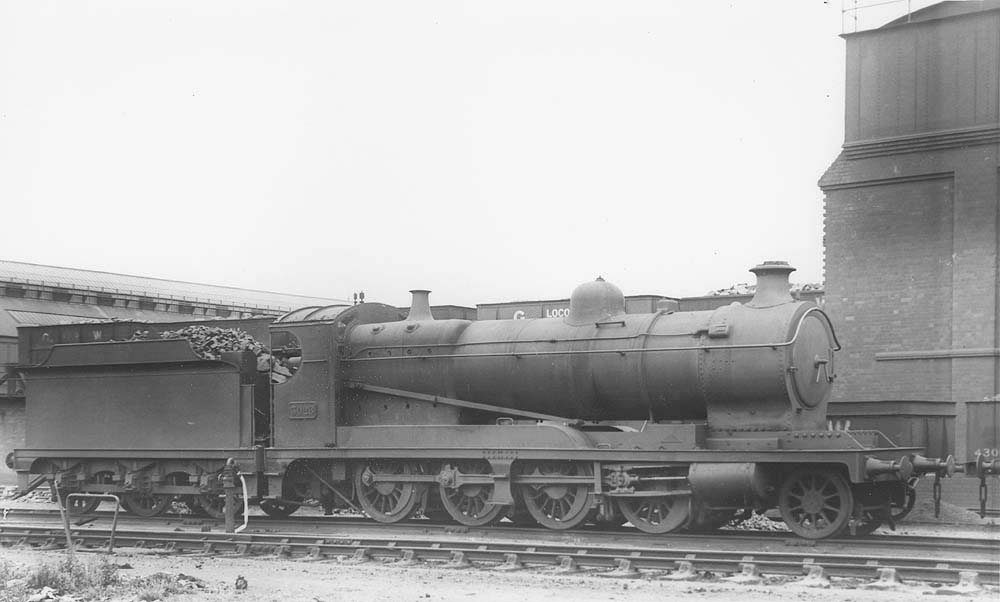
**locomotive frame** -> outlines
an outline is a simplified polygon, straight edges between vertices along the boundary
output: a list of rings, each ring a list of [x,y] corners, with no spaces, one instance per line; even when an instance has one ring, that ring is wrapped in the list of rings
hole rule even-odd
[[[26,491],[47,481],[62,492],[117,493],[129,511],[154,516],[176,498],[214,517],[223,514],[223,467],[234,458],[254,502],[270,515],[286,515],[310,500],[358,509],[379,522],[394,523],[420,512],[476,527],[508,517],[563,530],[591,521],[632,525],[648,533],[717,528],[741,512],[777,508],[793,533],[814,540],[847,531],[864,533],[896,520],[914,503],[907,479],[919,474],[949,476],[956,470],[952,459],[926,459],[918,448],[896,446],[878,431],[850,431],[825,425],[825,407],[833,377],[833,352],[840,348],[822,311],[788,298],[787,263],[758,265],[758,295],[747,310],[738,304],[699,316],[669,316],[670,310],[627,321],[616,309],[617,289],[605,284],[586,285],[573,294],[578,312],[550,324],[567,338],[532,339],[517,333],[474,343],[487,351],[471,353],[455,342],[469,326],[456,319],[434,325],[422,290],[405,321],[397,309],[379,304],[298,310],[270,325],[272,349],[295,359],[299,369],[287,383],[266,388],[256,379],[254,358],[235,352],[215,361],[198,358],[183,339],[56,345],[45,362],[26,367],[28,448],[15,451],[12,461]],[[461,370],[448,362],[469,359],[518,366],[549,356],[570,357],[563,367],[575,379],[573,396],[554,386],[537,395],[530,383],[515,383],[502,403],[456,396]],[[695,382],[671,381],[686,394],[673,405],[640,389],[659,376],[651,354],[690,354]],[[602,399],[615,394],[576,387],[609,364],[572,364],[572,355],[620,358],[635,379],[612,374],[600,386],[625,390],[627,409],[610,404],[622,416],[602,417]],[[679,324],[679,334],[694,343],[647,345],[656,323]],[[641,347],[627,347],[634,338],[608,329],[644,328]],[[553,412],[579,400],[586,416],[562,416]],[[419,331],[413,343],[373,344],[374,337],[398,342]],[[91,510],[92,500],[81,500],[75,511]],[[755,340],[727,339],[735,331]],[[710,364],[702,357],[723,353]],[[519,374],[502,368],[500,377]],[[794,347],[802,330],[805,344]]]

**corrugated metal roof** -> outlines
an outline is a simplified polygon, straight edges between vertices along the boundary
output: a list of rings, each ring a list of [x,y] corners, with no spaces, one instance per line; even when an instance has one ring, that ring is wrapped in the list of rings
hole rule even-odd
[[[7,313],[20,325],[33,325],[44,326],[75,323],[100,321],[98,318],[71,315],[24,311],[8,311]]]
[[[284,294],[265,291],[161,279],[105,272],[0,260],[0,282],[18,283],[100,293],[118,294],[161,299],[241,307],[264,308],[280,311],[289,311],[300,307],[312,305],[326,306],[336,304],[348,304],[345,300]]]
[[[17,337],[17,326],[28,324],[46,325],[59,324],[64,320],[68,322],[123,320],[132,320],[154,322],[168,322],[198,320],[199,316],[186,314],[150,311],[133,308],[102,306],[92,304],[72,303],[26,298],[0,297],[0,337]]]
[[[953,17],[974,13],[983,12],[1000,9],[1000,2],[996,0],[979,0],[975,2],[947,0],[911,12],[892,21],[881,27],[883,29],[903,25]]]

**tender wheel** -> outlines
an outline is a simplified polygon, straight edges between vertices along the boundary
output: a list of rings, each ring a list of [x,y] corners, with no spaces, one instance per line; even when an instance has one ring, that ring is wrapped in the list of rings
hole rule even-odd
[[[271,518],[284,518],[289,516],[301,507],[300,502],[310,496],[309,482],[291,477],[296,476],[290,472],[283,481],[281,497],[282,501],[272,500],[262,500],[258,506]]]
[[[171,498],[167,496],[156,495],[149,493],[134,491],[123,494],[121,501],[122,506],[128,511],[139,516],[146,517],[152,517],[161,514],[168,506]]]
[[[74,498],[71,500],[67,499],[72,491],[60,490],[60,494],[63,505],[71,515],[85,514],[90,513],[96,510],[100,504],[102,500],[98,498]],[[112,484],[114,481],[114,473],[110,471],[100,471],[93,474],[87,482],[89,484]]]
[[[837,534],[848,524],[853,506],[853,498],[849,485],[841,475],[831,470],[813,469],[802,469],[794,472],[786,478],[780,489],[778,499],[780,512],[787,525],[795,534],[808,539],[817,539],[829,537]]]
[[[441,505],[454,520],[464,525],[471,526],[481,526],[493,523],[501,518],[506,510],[506,506],[493,504],[488,501],[491,497],[493,492],[493,485],[467,484],[456,487],[448,487],[441,483],[440,490],[440,497]],[[492,474],[492,469],[489,463],[484,461],[463,461],[454,465],[457,472],[463,474]]]
[[[530,483],[519,484],[518,488],[527,510],[538,524],[548,528],[560,530],[573,528],[585,521],[593,504],[593,496],[589,484],[578,483],[556,484]],[[593,475],[590,465],[567,462],[552,461],[527,464],[521,473],[523,476],[536,477],[587,476]]]
[[[617,506],[623,516],[635,527],[644,532],[656,534],[668,533],[679,529],[686,524],[690,515],[689,506],[689,497],[683,496],[658,496],[656,497],[625,497],[617,498]]]
[[[369,517],[381,523],[395,523],[410,517],[418,506],[423,497],[423,487],[413,482],[394,482],[390,480],[375,480],[379,477],[390,477],[394,475],[412,475],[418,473],[416,467],[409,463],[394,461],[380,461],[359,466],[355,471],[355,486],[359,503]]]
[[[300,508],[300,504],[285,501],[267,500],[262,500],[259,505],[261,509],[269,516],[273,518],[284,518],[289,516]]]

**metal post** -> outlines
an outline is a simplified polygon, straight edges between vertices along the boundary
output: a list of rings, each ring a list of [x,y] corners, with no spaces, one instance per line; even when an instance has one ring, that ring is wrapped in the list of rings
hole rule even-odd
[[[234,530],[235,534],[241,532],[248,526],[249,514],[249,496],[246,481],[243,475],[239,474],[239,476],[242,488],[242,502],[243,521],[242,525]]]
[[[980,477],[979,493],[980,509],[979,516],[985,520],[986,514],[986,508],[988,495],[988,491],[986,481],[986,475],[982,474]]]
[[[112,498],[114,502],[114,511],[112,529],[109,541],[108,553],[113,552],[115,540],[120,504],[120,500],[118,496],[110,493],[107,497]]]
[[[941,484],[941,475],[940,472],[935,473],[935,479],[933,485],[934,517],[939,518],[940,517],[941,497],[941,493],[942,489]]]
[[[225,523],[225,529],[227,533],[235,533],[236,492],[235,473],[235,459],[229,458],[222,473],[222,479],[225,492],[225,503],[224,507]]]
[[[61,517],[63,522],[67,548],[67,553],[71,558],[73,555],[73,546],[70,531],[68,511],[64,506],[59,489],[55,484],[54,478],[50,481],[50,485],[54,490],[56,494],[56,499],[59,509]]]
[[[79,498],[83,499],[87,498],[91,498],[114,501],[114,508],[113,520],[107,553],[113,553],[119,512],[120,499],[117,495],[111,494],[70,493],[67,497],[67,507],[72,507],[71,500]],[[67,537],[68,539],[68,517],[66,520]]]

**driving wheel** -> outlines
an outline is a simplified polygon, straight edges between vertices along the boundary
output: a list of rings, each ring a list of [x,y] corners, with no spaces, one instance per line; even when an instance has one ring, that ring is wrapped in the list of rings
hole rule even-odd
[[[635,527],[641,531],[656,534],[667,533],[678,529],[685,525],[689,517],[690,496],[656,496],[654,497],[623,497],[617,498],[617,505],[623,516]]]
[[[533,478],[536,482],[520,483],[518,489],[526,509],[538,524],[548,528],[560,530],[573,528],[585,521],[593,504],[593,496],[590,483],[561,482],[560,477],[580,477],[593,475],[590,464],[554,461],[527,463],[520,475]]]
[[[404,476],[414,475],[418,473],[414,465],[405,462],[386,460],[360,465],[355,471],[355,486],[359,503],[369,517],[381,523],[395,523],[410,517],[418,506],[423,496],[423,487],[412,481],[392,481],[393,475]]]
[[[780,489],[778,499],[780,512],[787,526],[796,534],[806,539],[817,539],[829,537],[837,534],[848,524],[853,506],[853,497],[848,483],[839,473],[828,469],[806,468],[791,473],[785,480]]]
[[[457,487],[448,487],[443,482],[440,486],[440,497],[441,505],[454,520],[466,526],[481,526],[493,523],[501,518],[507,508],[503,505],[498,505],[490,503],[494,488],[493,484],[464,484]],[[457,475],[488,475],[492,473],[492,469],[489,463],[485,461],[459,461],[453,467]]]

